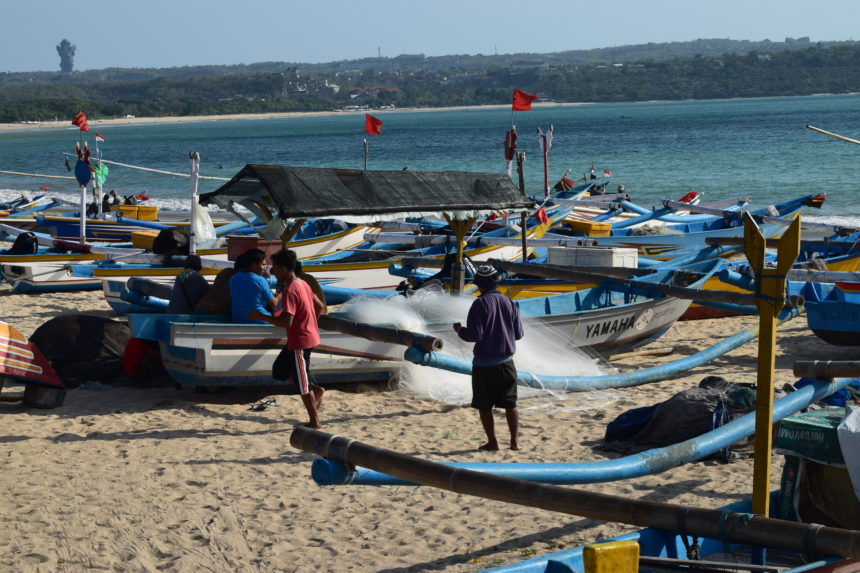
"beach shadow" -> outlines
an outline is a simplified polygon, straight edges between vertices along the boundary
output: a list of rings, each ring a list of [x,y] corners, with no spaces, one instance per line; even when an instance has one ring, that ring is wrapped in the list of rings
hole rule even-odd
[[[443,570],[453,565],[472,564],[479,568],[494,567],[494,563],[488,563],[484,566],[476,564],[476,560],[483,560],[498,553],[530,549],[534,543],[545,543],[574,534],[581,534],[592,528],[606,524],[603,520],[586,518],[547,530],[504,540],[500,543],[477,551],[446,556],[430,561],[413,564],[407,567],[399,567],[379,570],[379,573],[410,573],[422,571]],[[700,480],[688,480],[652,489],[638,500],[645,501],[665,502],[676,497],[679,493],[691,491],[708,483]],[[509,562],[514,562],[526,559],[512,556]],[[547,549],[547,553],[572,548]],[[737,501],[737,497],[725,496],[729,501]],[[559,514],[559,520],[566,518],[569,514]],[[636,489],[645,489],[649,486],[640,486]]]
[[[226,459],[222,458],[202,460],[187,460],[181,463],[188,465],[214,465],[226,463],[241,465],[269,465],[279,463],[295,463],[312,461],[315,456],[299,451],[290,451],[288,450],[277,456],[273,456],[249,459]]]
[[[94,431],[85,435],[68,432],[61,433],[50,437],[8,435],[3,437],[0,442],[10,442],[30,440],[50,440],[56,443],[93,441],[91,440],[110,441],[127,441],[143,439],[169,440],[174,439],[205,438],[224,436],[243,437],[281,433],[285,434],[293,429],[281,428],[283,427],[256,431],[230,431],[217,428],[181,430],[135,430],[123,432],[106,432]],[[269,421],[269,423],[276,423],[280,426],[284,423],[300,424],[298,420],[283,419],[285,420]]]

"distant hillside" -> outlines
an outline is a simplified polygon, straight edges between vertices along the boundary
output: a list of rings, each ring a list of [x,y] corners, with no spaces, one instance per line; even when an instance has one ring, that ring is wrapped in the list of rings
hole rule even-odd
[[[657,62],[680,58],[713,57],[727,54],[744,55],[754,51],[771,52],[806,49],[813,46],[821,48],[842,44],[850,44],[854,41],[832,41],[811,43],[808,37],[794,39],[788,38],[781,42],[720,39],[700,39],[686,42],[654,43],[548,53],[524,53],[493,55],[453,55],[432,57],[404,54],[395,57],[367,58],[316,64],[292,62],[262,62],[253,64],[192,66],[165,68],[108,68],[100,70],[77,71],[72,74],[77,81],[131,81],[158,78],[184,78],[278,73],[288,69],[299,69],[308,73],[327,74],[371,69],[378,72],[410,72],[434,70],[479,69],[511,66],[538,65],[570,66],[596,64],[630,63],[648,61]],[[59,81],[68,74],[58,72],[18,72],[0,73],[0,85],[10,83],[40,81],[48,82]]]
[[[461,106],[510,103],[513,87],[539,95],[542,99],[563,102],[610,102],[776,96],[860,92],[860,42],[810,42],[805,38],[775,42],[766,41],[703,40],[552,53],[429,57],[404,54],[393,58],[371,58],[319,64],[272,62],[233,66],[202,66],[161,69],[109,69],[67,73],[45,72],[0,74],[0,122],[37,121],[71,117],[82,108],[92,119],[131,115],[159,117],[373,108]]]

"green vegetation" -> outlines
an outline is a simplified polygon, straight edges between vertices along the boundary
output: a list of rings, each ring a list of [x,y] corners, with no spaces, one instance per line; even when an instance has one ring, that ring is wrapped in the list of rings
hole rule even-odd
[[[513,87],[559,102],[622,102],[652,100],[709,99],[860,92],[860,44],[851,42],[810,44],[806,38],[779,43],[715,40],[609,48],[589,51],[495,56],[451,56],[427,58],[420,54],[309,65],[270,62],[238,66],[206,66],[163,69],[112,69],[71,72],[0,73],[0,122],[42,121],[69,118],[82,108],[90,118],[189,116],[344,109],[348,106],[385,107],[435,107],[510,103]]]

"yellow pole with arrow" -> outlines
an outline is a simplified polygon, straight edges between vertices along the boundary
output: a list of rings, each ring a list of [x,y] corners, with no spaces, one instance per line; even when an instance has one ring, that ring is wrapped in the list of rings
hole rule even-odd
[[[773,383],[775,364],[777,315],[783,308],[786,298],[786,276],[796,260],[800,249],[801,220],[798,216],[784,233],[779,242],[776,268],[765,268],[766,241],[754,219],[749,213],[744,213],[744,252],[755,274],[755,293],[759,315],[759,346],[757,366],[757,382],[753,498],[752,509],[753,513],[768,517],[770,492],[773,403]]]
[[[464,276],[463,259],[465,244],[465,235],[476,221],[477,217],[469,217],[465,220],[463,220],[452,217],[446,213],[444,217],[451,227],[454,233],[456,242],[456,249],[455,262],[451,269],[451,286],[450,290],[451,294],[459,294],[463,291],[464,283]]]

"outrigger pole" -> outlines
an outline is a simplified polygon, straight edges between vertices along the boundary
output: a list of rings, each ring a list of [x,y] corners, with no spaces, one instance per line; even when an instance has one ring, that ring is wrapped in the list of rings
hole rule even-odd
[[[805,126],[809,129],[817,132],[834,138],[843,141],[851,143],[860,145],[860,141],[850,138],[831,132],[821,129],[811,125]]]
[[[818,525],[781,520],[713,509],[692,508],[687,506],[634,499],[486,474],[461,468],[455,468],[304,427],[296,427],[290,437],[290,444],[297,449],[324,457],[339,459],[353,465],[370,468],[399,478],[462,494],[589,518],[674,531],[683,522],[687,534],[761,546],[776,547],[842,557],[860,557],[860,532]]]

